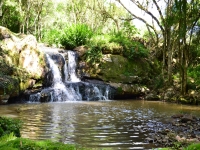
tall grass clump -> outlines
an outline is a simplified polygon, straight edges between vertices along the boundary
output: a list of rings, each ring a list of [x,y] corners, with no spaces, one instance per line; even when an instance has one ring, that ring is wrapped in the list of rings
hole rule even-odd
[[[64,31],[61,38],[61,42],[62,46],[66,48],[67,49],[73,49],[78,46],[85,45],[87,44],[90,39],[93,35],[93,31],[92,30],[88,25],[82,24],[72,24],[74,25],[66,26],[66,29],[65,27]]]

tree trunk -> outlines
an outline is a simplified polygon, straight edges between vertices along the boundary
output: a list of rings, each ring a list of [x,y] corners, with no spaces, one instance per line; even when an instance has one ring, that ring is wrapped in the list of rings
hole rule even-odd
[[[173,53],[172,50],[173,52],[171,45],[171,31],[169,27],[167,30],[167,45],[168,59],[168,85],[171,85],[172,83],[172,57]]]
[[[182,83],[182,92],[181,90],[182,95],[185,95],[186,94],[187,84],[187,58],[188,58],[187,54],[187,50],[186,35],[186,28],[187,24],[186,19],[187,16],[186,15],[187,7],[186,9],[187,4],[187,0],[183,0],[182,2],[183,8],[182,6],[183,12],[183,68]]]

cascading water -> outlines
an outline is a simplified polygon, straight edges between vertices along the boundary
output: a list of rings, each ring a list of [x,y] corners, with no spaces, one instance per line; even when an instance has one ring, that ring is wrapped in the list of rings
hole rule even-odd
[[[47,61],[49,65],[50,71],[50,79],[46,79],[51,81],[48,85],[52,85],[43,89],[41,92],[32,94],[29,97],[29,101],[32,102],[50,102],[59,101],[57,102],[66,101],[71,101],[90,100],[88,101],[95,100],[106,100],[110,99],[111,95],[111,91],[109,87],[111,87],[109,85],[96,83],[83,82],[77,77],[76,70],[77,63],[76,62],[77,58],[76,57],[76,52],[72,51],[67,51],[68,61],[65,61],[64,56],[63,54],[46,54]],[[55,59],[59,59],[62,65],[58,65],[58,60]]]
[[[70,81],[73,82],[80,82],[80,79],[77,77],[76,72],[76,63],[77,65],[76,61],[77,63],[76,58],[76,53],[73,51],[68,51],[68,70],[70,77]]]
[[[49,56],[47,53],[47,59],[49,63],[51,70],[52,68],[53,79],[53,83],[52,87],[53,89],[53,93],[54,99],[58,99],[55,101],[65,101],[69,100],[71,101],[80,100],[82,99],[79,93],[75,92],[73,88],[69,87],[66,87],[66,86],[62,80],[61,74],[59,69],[57,65],[54,62]],[[68,77],[68,73],[66,68],[64,68],[65,78]],[[66,65],[66,61],[65,63],[64,67]]]

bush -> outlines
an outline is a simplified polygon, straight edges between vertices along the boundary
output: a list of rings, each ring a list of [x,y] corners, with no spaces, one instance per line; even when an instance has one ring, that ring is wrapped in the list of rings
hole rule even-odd
[[[114,42],[120,44],[123,48],[123,55],[128,58],[130,59],[139,57],[139,58],[143,57],[147,57],[148,55],[148,50],[143,46],[145,45],[143,45],[137,41],[135,41],[123,35],[123,32],[119,32],[117,33],[113,33],[112,35],[112,39],[111,37],[110,42]]]
[[[42,41],[45,43],[49,44],[50,46],[61,47],[61,37],[62,31],[58,29],[49,29],[51,30],[47,30],[43,31],[43,36]]]
[[[95,34],[97,35],[93,35],[90,40],[88,44],[90,44],[87,46],[99,46],[101,48],[108,44],[109,42],[110,44],[111,35],[105,34],[103,35],[99,34]]]
[[[12,133],[12,131],[14,135],[18,137],[20,137],[20,133],[21,123],[19,120],[15,119],[6,118],[4,117],[0,117],[0,137],[5,135],[8,134]]]
[[[196,65],[198,66],[190,67],[188,70],[188,76],[189,80],[188,81],[190,84],[191,86],[193,83],[194,86],[199,85],[200,85],[200,78],[199,80],[200,72],[200,65]]]
[[[92,28],[91,30],[87,25],[83,24],[72,24],[74,25],[68,26],[64,29],[64,33],[62,34],[61,43],[66,49],[73,49],[78,46],[85,45],[86,45],[88,41],[89,41],[93,34]]]

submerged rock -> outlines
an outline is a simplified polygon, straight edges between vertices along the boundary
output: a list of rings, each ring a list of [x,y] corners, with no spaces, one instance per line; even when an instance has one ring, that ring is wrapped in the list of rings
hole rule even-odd
[[[196,142],[200,142],[200,130],[199,123],[200,125],[200,120],[194,116],[193,116],[189,114],[176,114],[172,116],[172,120],[166,123],[159,122],[155,121],[150,121],[152,122],[147,123],[148,129],[150,131],[149,135],[145,140],[145,142],[149,143],[153,143],[152,142],[158,146],[163,147],[173,147],[176,142],[180,142],[180,146],[191,143]]]

